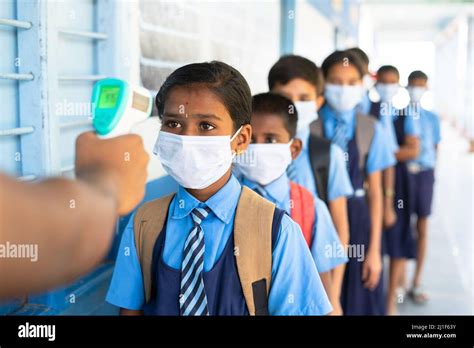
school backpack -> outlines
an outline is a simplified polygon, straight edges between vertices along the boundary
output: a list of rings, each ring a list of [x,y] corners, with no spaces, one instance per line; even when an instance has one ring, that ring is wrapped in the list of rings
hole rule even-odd
[[[327,190],[329,177],[330,141],[324,138],[323,124],[320,118],[310,124],[309,152],[311,165],[316,183],[319,197],[325,202],[328,202]],[[356,114],[356,133],[357,145],[359,153],[359,170],[364,171],[365,165],[372,141],[374,136],[377,120],[372,116]]]
[[[313,196],[310,192],[300,185],[290,181],[290,201],[291,203],[290,208],[291,210],[290,215],[293,220],[300,226],[304,236],[305,240],[311,249],[313,233],[313,227],[316,219],[315,206]]]
[[[271,282],[272,260],[272,249],[275,242],[272,232],[274,222],[280,224],[284,212],[276,208],[274,204],[263,198],[247,187],[243,186],[236,211],[233,232],[237,269],[248,311],[250,315],[268,315],[268,295]],[[150,301],[151,297],[152,277],[151,273],[154,245],[166,221],[168,209],[174,194],[147,202],[138,209],[134,218],[134,228],[136,251],[141,266],[146,303]]]

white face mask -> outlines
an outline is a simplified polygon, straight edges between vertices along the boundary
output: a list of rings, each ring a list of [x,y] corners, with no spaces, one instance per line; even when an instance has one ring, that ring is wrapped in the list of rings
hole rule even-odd
[[[408,92],[410,97],[410,100],[413,102],[420,102],[424,94],[427,90],[427,88],[423,87],[407,87]]]
[[[214,183],[224,175],[229,170],[234,155],[231,148],[230,143],[237,135],[242,127],[232,137],[228,136],[182,136],[167,132],[161,131],[160,132],[153,151],[160,159],[161,163],[168,174],[174,178],[179,184],[185,188],[196,189],[202,189],[207,187]]]
[[[326,84],[325,89],[325,97],[330,106],[337,111],[341,112],[348,111],[356,107],[361,100],[363,95],[363,87],[360,85],[348,86],[350,85],[344,85]]]
[[[264,186],[279,178],[286,170],[292,160],[290,147],[292,140],[288,143],[284,144],[250,144],[245,154],[241,156],[236,157],[234,165],[237,167],[238,172],[242,174],[248,179]]]
[[[300,134],[305,131],[309,129],[309,125],[318,118],[317,108],[315,101],[298,101],[293,104],[295,104],[298,116],[297,127],[297,134]]]
[[[390,102],[393,98],[399,91],[399,84],[394,83],[392,84],[377,83],[375,86],[376,91],[379,95],[382,102]]]

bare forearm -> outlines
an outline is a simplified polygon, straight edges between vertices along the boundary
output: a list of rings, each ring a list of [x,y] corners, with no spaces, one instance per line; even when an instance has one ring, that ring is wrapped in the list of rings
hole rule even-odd
[[[384,192],[383,197],[384,204],[386,208],[390,208],[393,207],[394,201],[395,178],[395,169],[393,166],[384,170],[382,174],[383,174],[383,188]]]
[[[413,136],[406,136],[405,139],[404,143],[400,146],[398,152],[397,150],[396,157],[397,161],[402,162],[403,162],[416,159],[418,157],[420,149],[419,139],[417,137]]]
[[[329,208],[331,215],[332,219],[341,242],[344,247],[347,247],[349,240],[349,227],[347,209],[347,199],[344,197],[340,197],[336,199],[329,202]]]
[[[371,220],[370,244],[369,248],[374,251],[380,251],[381,247],[382,216],[382,200],[383,200],[381,180],[381,172],[376,172],[369,175],[368,202]]]
[[[332,279],[331,272],[329,271],[327,272],[325,272],[319,273],[321,281],[328,297],[331,302],[333,302],[334,296],[332,289]]]
[[[88,182],[62,179],[51,179],[35,184],[23,183],[0,175],[0,186],[2,191],[0,195],[0,243],[12,245],[30,245],[37,250],[37,261],[27,258],[0,258],[0,278],[9,280],[1,284],[0,297],[7,297],[23,293],[40,291],[67,282],[88,271],[101,260],[109,248],[116,217],[117,203],[113,195]],[[98,177],[94,180],[106,187],[105,180]]]
[[[339,299],[340,297],[342,285],[346,264],[341,264],[335,268],[331,271],[332,279],[332,289],[333,295],[335,299]]]

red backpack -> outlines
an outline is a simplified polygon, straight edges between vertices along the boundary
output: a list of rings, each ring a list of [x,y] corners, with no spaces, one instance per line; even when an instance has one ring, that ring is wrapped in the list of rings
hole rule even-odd
[[[316,219],[315,206],[313,196],[310,192],[300,185],[290,181],[290,189],[291,217],[300,227],[303,233],[305,240],[310,248],[312,243],[313,227]]]

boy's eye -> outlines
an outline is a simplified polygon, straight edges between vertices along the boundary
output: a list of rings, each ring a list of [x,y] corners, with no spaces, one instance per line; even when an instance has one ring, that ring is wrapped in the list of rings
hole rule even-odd
[[[179,122],[172,120],[168,120],[170,121],[165,122],[165,126],[169,128],[177,128],[182,126],[179,123]]]
[[[274,137],[266,137],[265,139],[265,143],[269,143],[272,144],[277,143],[277,139]]]
[[[200,122],[200,127],[202,130],[209,131],[215,129],[215,127],[211,124],[207,122],[202,122],[201,124]]]

